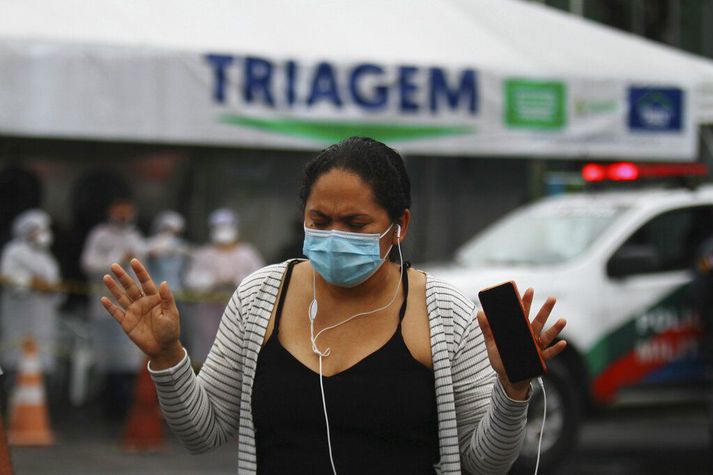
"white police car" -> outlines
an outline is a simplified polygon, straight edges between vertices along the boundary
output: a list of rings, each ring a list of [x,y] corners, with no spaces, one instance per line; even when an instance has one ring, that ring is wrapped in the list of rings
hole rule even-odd
[[[549,364],[550,370],[545,380],[548,410],[542,446],[542,467],[552,468],[568,453],[576,441],[582,410],[593,404],[613,404],[626,388],[638,387],[648,391],[655,385],[701,381],[703,369],[699,348],[703,329],[689,298],[694,253],[701,240],[713,235],[713,186],[694,189],[672,189],[590,192],[549,197],[515,210],[462,246],[449,265],[429,268],[430,272],[452,283],[474,299],[480,289],[508,280],[515,280],[521,291],[529,287],[535,288],[534,308],[538,308],[549,294],[558,298],[552,317],[565,317],[569,321],[563,336],[569,343],[567,350]],[[531,405],[526,442],[519,464],[532,468],[542,419],[542,399],[535,394]]]

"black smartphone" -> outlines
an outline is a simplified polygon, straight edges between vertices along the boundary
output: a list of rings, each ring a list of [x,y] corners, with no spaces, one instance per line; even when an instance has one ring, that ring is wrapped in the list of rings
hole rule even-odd
[[[539,347],[535,340],[530,323],[524,311],[520,297],[515,282],[511,281],[484,289],[479,292],[479,298],[485,315],[492,330],[495,342],[508,377],[511,382],[516,382],[542,375],[547,372],[547,367]]]

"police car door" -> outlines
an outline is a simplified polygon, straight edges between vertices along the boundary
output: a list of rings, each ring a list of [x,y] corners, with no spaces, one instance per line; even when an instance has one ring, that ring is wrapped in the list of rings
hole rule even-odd
[[[595,398],[610,399],[619,388],[634,385],[690,380],[701,376],[702,367],[698,355],[701,328],[690,307],[690,294],[691,268],[697,243],[702,239],[700,221],[702,207],[690,206],[659,212],[642,223],[616,250],[608,260],[606,268],[607,280],[606,303],[610,312],[609,317],[617,320],[615,327],[607,336],[606,362],[601,373],[595,376],[594,385]]]

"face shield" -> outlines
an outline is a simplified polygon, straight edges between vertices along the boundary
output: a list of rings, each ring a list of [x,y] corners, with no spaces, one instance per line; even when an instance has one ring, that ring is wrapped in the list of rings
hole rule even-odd
[[[183,233],[185,229],[185,220],[182,215],[174,211],[168,210],[169,211],[164,211],[158,214],[154,220],[153,225],[153,234],[166,233],[170,233],[177,236]]]
[[[213,243],[218,244],[229,244],[236,241],[239,237],[238,226],[239,220],[237,215],[232,210],[225,208],[220,208],[211,213],[209,218],[210,230],[210,238]]]
[[[238,232],[236,227],[229,225],[218,225],[211,228],[210,237],[211,241],[216,244],[229,244],[237,241],[238,237]]]

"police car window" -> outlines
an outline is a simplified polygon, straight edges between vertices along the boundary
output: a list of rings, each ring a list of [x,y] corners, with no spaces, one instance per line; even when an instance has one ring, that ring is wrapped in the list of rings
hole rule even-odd
[[[668,211],[653,218],[636,231],[625,243],[622,247],[643,247],[651,250],[655,257],[656,265],[651,267],[650,272],[661,272],[687,269],[691,267],[697,248],[705,238],[713,234],[713,206],[698,206]]]
[[[585,252],[602,232],[613,223],[625,208],[617,206],[601,206],[594,207],[581,204],[551,204],[546,206],[525,209],[510,215],[489,228],[481,235],[477,236],[459,249],[456,255],[456,261],[465,266],[497,265],[510,266],[525,266],[559,264],[575,258]]]

